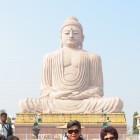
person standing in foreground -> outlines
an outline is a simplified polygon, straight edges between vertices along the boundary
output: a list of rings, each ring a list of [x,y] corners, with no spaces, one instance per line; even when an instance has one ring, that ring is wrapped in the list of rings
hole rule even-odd
[[[0,120],[1,118],[0,129],[0,134],[4,136],[6,140],[9,136],[13,135],[13,131],[11,125],[10,124],[6,122],[7,118],[7,113],[3,112],[2,114],[1,112]]]
[[[72,120],[67,123],[66,137],[62,139],[65,140],[85,140],[82,138],[81,131],[81,125],[79,121],[75,120]]]
[[[111,126],[110,126],[103,128],[101,131],[100,136],[101,140],[118,140],[118,134],[117,130],[113,127]]]

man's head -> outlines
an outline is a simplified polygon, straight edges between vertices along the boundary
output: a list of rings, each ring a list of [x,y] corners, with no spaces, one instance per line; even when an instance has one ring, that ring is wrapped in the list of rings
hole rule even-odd
[[[5,112],[1,113],[1,117],[0,115],[1,121],[5,123],[7,119],[7,113],[6,114]]]
[[[110,126],[103,128],[101,131],[100,136],[101,140],[118,140],[118,134],[117,130],[113,127],[111,126]]]
[[[14,135],[10,136],[9,136],[7,140],[18,140],[20,139],[16,136],[12,136]]]
[[[68,122],[67,127],[67,131],[66,131],[68,138],[68,139],[72,140],[76,140],[80,137],[81,133],[81,125],[79,121],[75,120],[70,120],[72,121]]]
[[[82,48],[82,45],[84,40],[83,29],[77,18],[73,17],[69,17],[64,23],[62,26],[61,31],[61,33],[60,40],[62,48],[64,46],[72,48]]]

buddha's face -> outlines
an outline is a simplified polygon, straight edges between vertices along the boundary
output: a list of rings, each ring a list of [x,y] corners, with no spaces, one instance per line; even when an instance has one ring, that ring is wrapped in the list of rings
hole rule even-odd
[[[82,45],[84,38],[82,33],[79,27],[77,26],[71,25],[67,25],[69,26],[65,26],[62,31],[61,36],[61,43],[63,47],[75,48],[79,48],[81,45],[82,47]]]

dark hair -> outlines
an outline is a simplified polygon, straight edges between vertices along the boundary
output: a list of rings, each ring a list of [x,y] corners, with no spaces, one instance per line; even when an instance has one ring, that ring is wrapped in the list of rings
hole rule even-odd
[[[9,140],[18,140],[20,139],[16,136],[10,136],[6,139]]]
[[[3,112],[1,114],[2,117],[3,115],[7,116],[7,113]]]
[[[67,129],[69,129],[71,127],[75,125],[78,126],[78,129],[81,130],[81,125],[79,121],[75,120],[70,120],[67,124]]]
[[[112,126],[110,126],[103,128],[101,131],[100,136],[101,140],[104,140],[104,138],[107,134],[108,133],[112,134],[114,136],[115,140],[118,140],[118,133],[116,129]]]

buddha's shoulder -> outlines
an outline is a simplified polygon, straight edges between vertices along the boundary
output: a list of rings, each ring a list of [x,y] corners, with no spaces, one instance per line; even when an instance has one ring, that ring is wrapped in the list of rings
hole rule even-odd
[[[83,50],[83,51],[86,55],[92,59],[101,59],[100,55],[99,54],[94,52],[90,52]]]
[[[59,50],[56,50],[52,52],[48,53],[44,55],[44,59],[50,59],[55,57],[59,55],[62,51],[62,49],[57,49]]]

